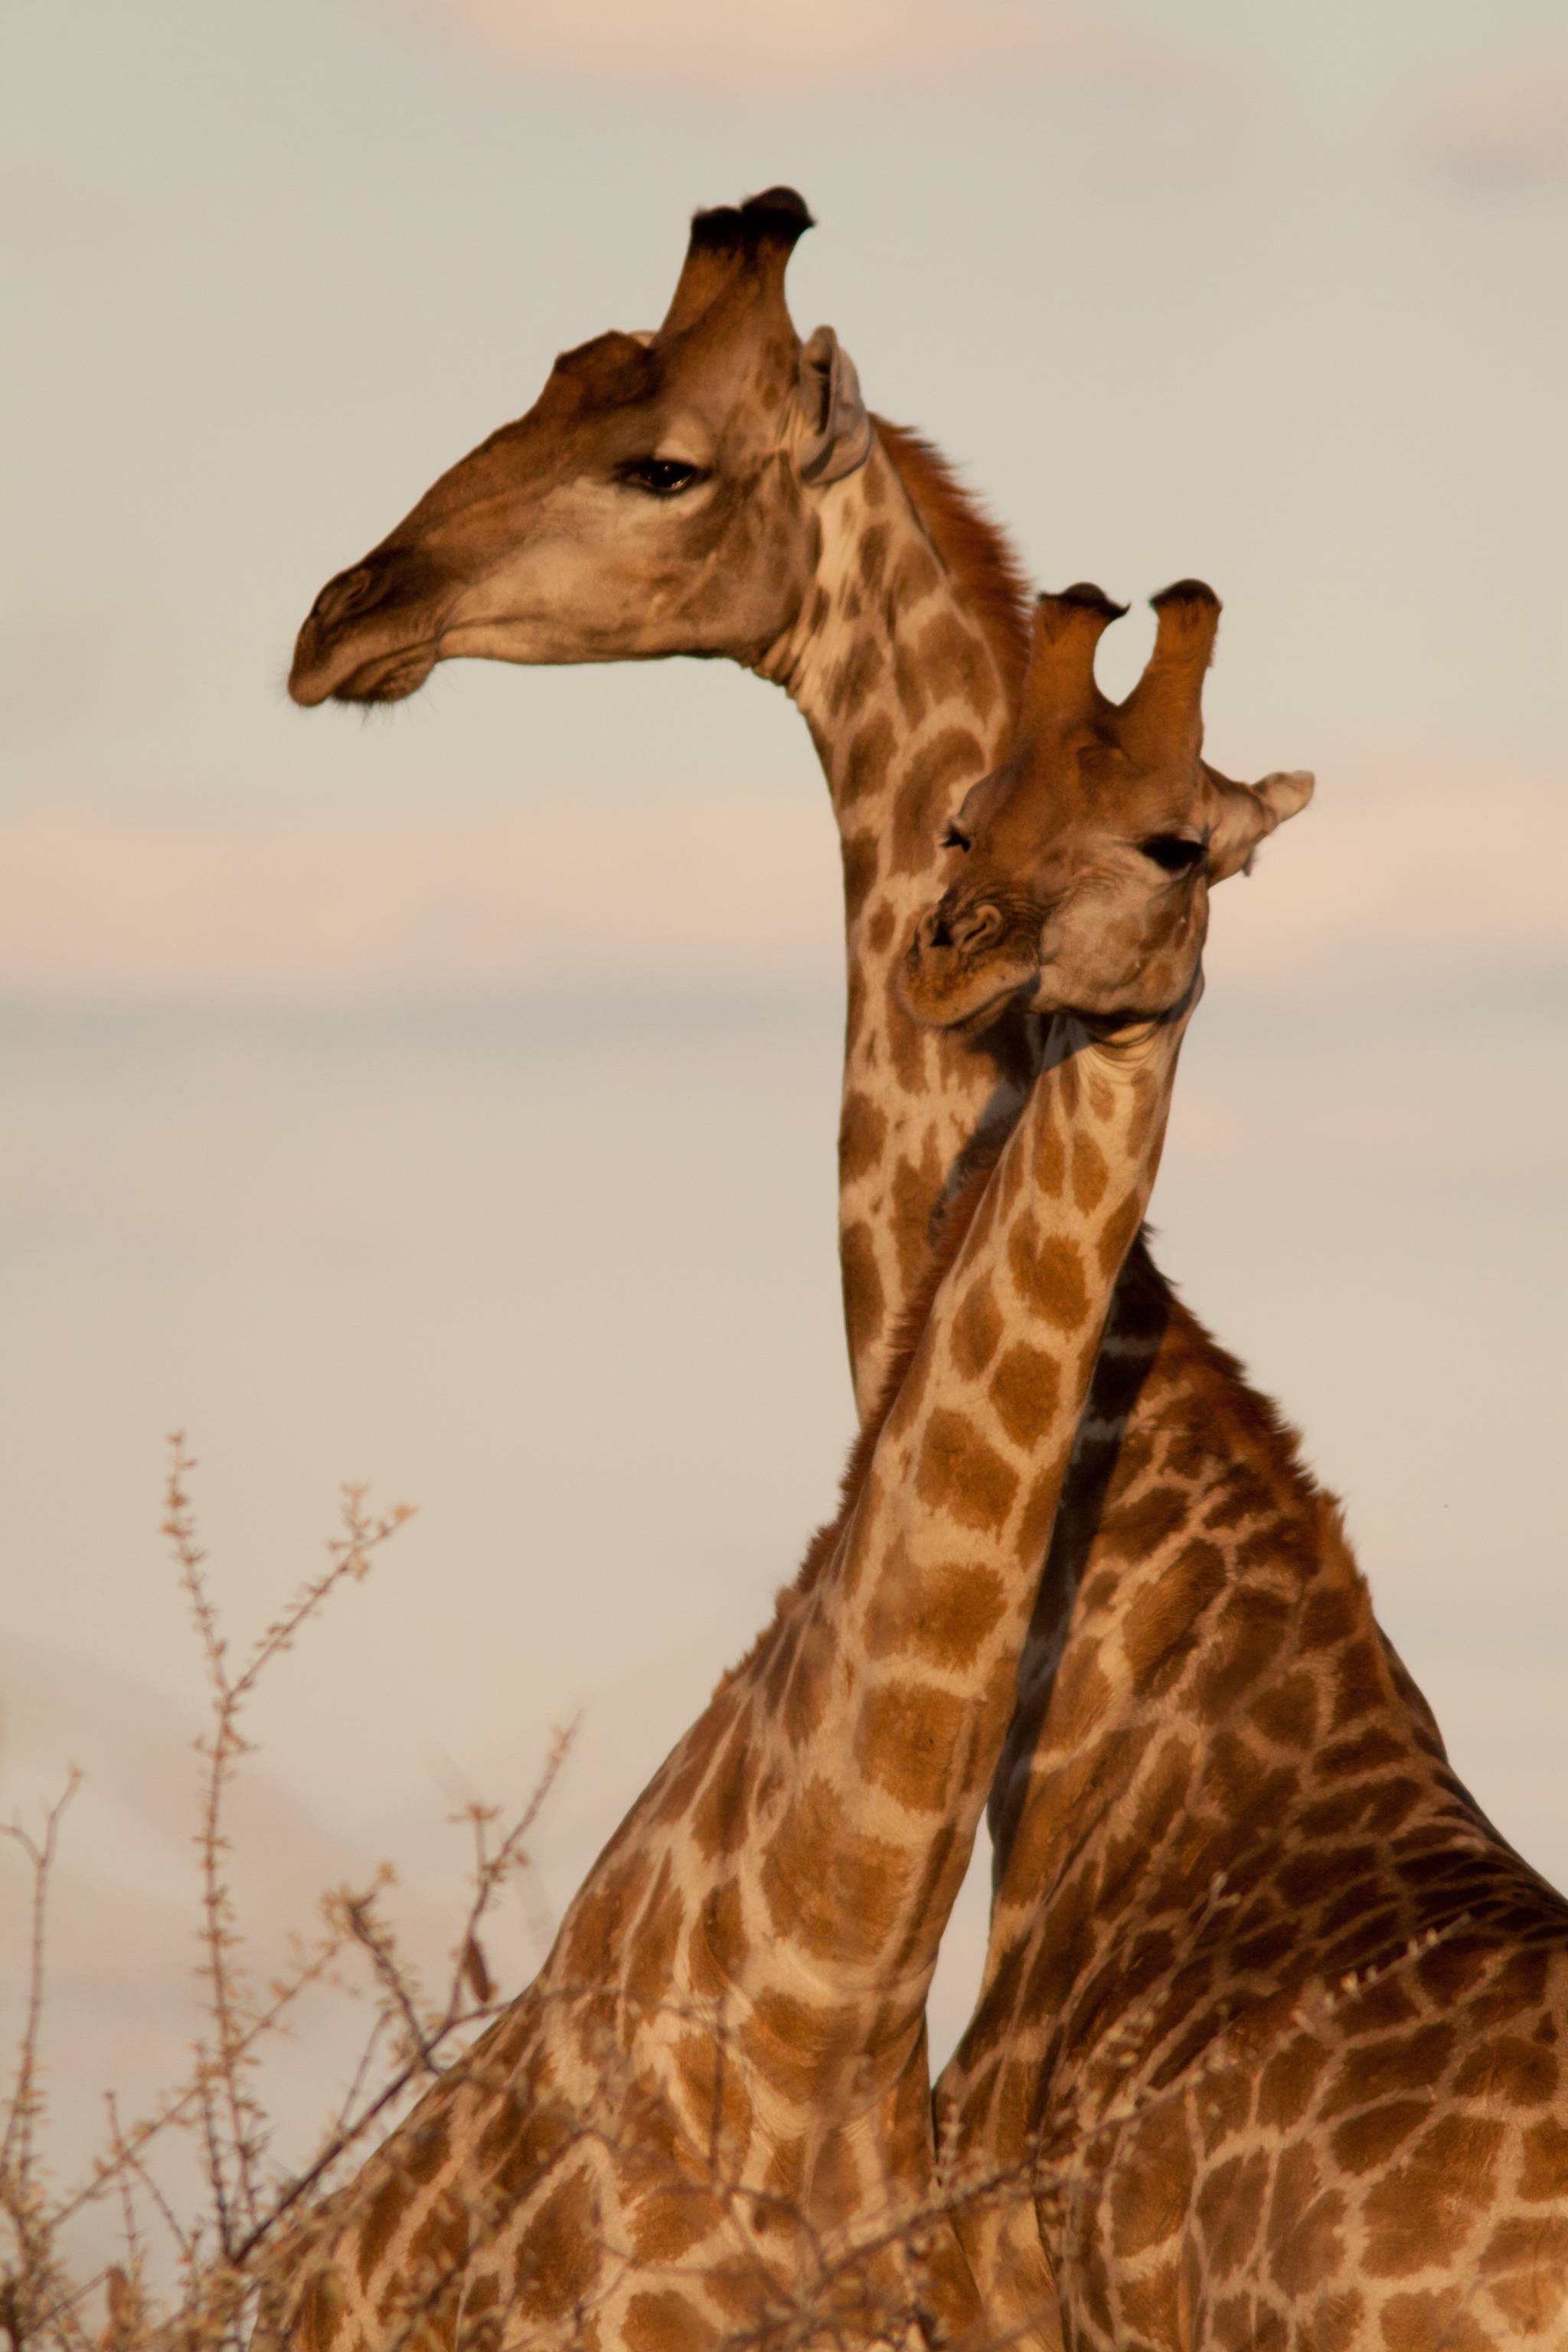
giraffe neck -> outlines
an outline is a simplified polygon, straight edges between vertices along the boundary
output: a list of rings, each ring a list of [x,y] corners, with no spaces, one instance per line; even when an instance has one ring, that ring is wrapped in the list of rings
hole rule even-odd
[[[1298,1978],[1331,1985],[1431,1927],[1446,1898],[1439,1871],[1430,1916],[1398,1863],[1403,1849],[1474,1853],[1488,1832],[1447,1764],[1431,1712],[1383,1636],[1331,1503],[1301,1465],[1294,1435],[1145,1265],[1134,1264],[1124,1284],[1143,1313],[1147,1360],[1159,1341],[1087,1574],[1073,1572],[1083,1551],[1059,1528],[1037,1608],[1033,1643],[1038,1667],[1025,1787],[1007,1792],[1010,1833],[995,1893],[986,1977],[974,2017],[937,2094],[943,2113],[964,2118],[963,2138],[1004,2164],[1020,2156],[1052,2103],[1131,2063],[1134,2044],[1166,2049],[1179,2030],[1200,2042],[1217,2029],[1223,2007],[1267,1999]],[[1000,2098],[1002,2071],[1022,2059],[1034,2086],[1028,2116]]]
[[[694,2131],[712,2097],[713,2046],[694,2068],[688,2029],[666,2025],[717,2000],[769,2145],[789,2144],[804,2187],[826,2146],[872,2116],[871,2145],[885,2148],[913,2111],[924,2116],[922,2015],[939,1939],[965,1865],[1007,1721],[1037,1575],[1116,1276],[1153,1182],[1184,1018],[1116,1045],[1087,1040],[1041,1076],[991,1175],[834,1540],[816,1547],[769,1632],[674,1754],[617,1838],[613,1890],[597,1870],[565,1925],[547,1977],[559,1984],[617,1985],[641,2079],[664,2069],[672,2103],[689,2096]]]
[[[1018,577],[1005,544],[959,498],[940,466],[910,436],[879,421],[867,464],[824,495],[817,572],[795,625],[758,667],[787,689],[806,719],[826,774],[844,856],[847,1007],[840,1148],[840,1258],[851,1364],[862,1417],[881,1389],[896,1332],[928,1257],[932,1220],[977,1134],[1013,1118],[1035,1065],[1037,1024],[1016,1021],[977,1045],[917,1027],[900,1004],[893,982],[917,910],[930,901],[947,814],[967,786],[1000,760],[1010,734],[1025,649]]]

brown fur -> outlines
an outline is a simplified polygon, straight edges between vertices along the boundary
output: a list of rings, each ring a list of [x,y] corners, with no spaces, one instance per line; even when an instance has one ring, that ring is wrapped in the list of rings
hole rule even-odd
[[[767,1638],[674,1748],[589,1874],[534,1982],[374,2158],[340,2227],[318,2242],[349,2301],[349,2352],[385,2342],[387,2315],[436,2271],[443,2326],[472,2286],[494,2281],[508,2338],[636,2347],[655,2281],[668,2296],[667,2340],[710,2346],[742,2333],[782,2340],[788,2297],[811,2298],[812,2341],[971,2341],[982,2320],[953,2219],[922,2212],[935,2169],[922,2008],[939,1939],[965,1865],[1007,1718],[1050,1516],[1070,1456],[1115,1265],[1082,1299],[1079,1328],[1063,1335],[1009,1276],[1011,1234],[1058,1197],[1089,1266],[1101,1262],[1100,1236],[1141,1213],[1157,1161],[1181,1031],[1173,1024],[1144,1039],[1148,1060],[1085,1073],[1069,1055],[1044,1071],[990,1174],[975,1166],[944,1221],[937,1264],[953,1257],[950,1288],[905,1328],[910,1358],[871,1464],[851,1469],[860,1499],[837,1549],[820,1548],[814,1588],[786,1592]],[[1000,1302],[1004,1339],[1041,1360],[1029,1400],[1041,1417],[1019,1441],[976,1387],[955,1317],[983,1277]],[[647,2242],[663,2244],[670,2194],[682,2189],[705,2219],[671,2269],[626,2258],[649,2203]],[[1095,1223],[1070,1208],[1068,1171],[1080,1126],[1109,1173]],[[531,2178],[480,2162],[499,2107],[509,2144],[554,2134]],[[416,2179],[403,2151],[442,2131],[445,2157],[432,2178]],[[841,2266],[868,2318],[851,2329],[836,2323]],[[759,2201],[786,2226],[767,2244],[752,2212]]]

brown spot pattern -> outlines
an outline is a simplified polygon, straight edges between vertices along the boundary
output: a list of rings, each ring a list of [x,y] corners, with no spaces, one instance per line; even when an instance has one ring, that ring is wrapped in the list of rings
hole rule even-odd
[[[1058,1413],[1061,1386],[1060,1371],[1056,1360],[1030,1343],[1021,1340],[1014,1344],[999,1360],[990,1381],[989,1394],[1000,1423],[1009,1437],[1022,1448],[1038,1444]]]
[[[916,1582],[911,1579],[895,1580],[882,1587],[865,1626],[867,1655],[875,1660],[900,1657],[954,1673],[968,1672],[1001,1622],[1007,1606],[1007,1594],[997,1570],[981,1565],[954,1565],[940,1571],[928,1571]]]
[[[1058,1332],[1082,1330],[1089,1318],[1089,1288],[1079,1247],[1068,1235],[1043,1230],[1033,1218],[1020,1221],[1013,1229],[1008,1241],[1008,1263],[1018,1290],[1031,1311]]]
[[[929,1508],[942,1511],[963,1525],[988,1532],[1001,1526],[1012,1507],[1018,1489],[1018,1475],[965,1415],[941,1408],[930,1414],[921,1442],[914,1475],[915,1493]]]
[[[963,1756],[963,1733],[970,1713],[966,1700],[940,1687],[907,1679],[875,1686],[867,1694],[856,1743],[857,1762],[868,1781],[887,1790],[908,1811],[921,1813],[941,1812],[951,1801],[956,1759]]]

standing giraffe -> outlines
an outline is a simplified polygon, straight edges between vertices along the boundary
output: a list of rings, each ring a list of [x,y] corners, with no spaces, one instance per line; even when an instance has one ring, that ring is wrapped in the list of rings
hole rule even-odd
[[[1069,2352],[1495,2352],[1523,2344],[1568,2347],[1568,1906],[1503,1843],[1451,1771],[1431,1715],[1381,1633],[1333,1504],[1301,1466],[1295,1436],[1200,1329],[1144,1282],[1145,1312],[1165,1334],[1082,1582],[1055,1550],[1036,1612],[1036,1644],[1058,1667],[1043,1696],[1026,1796],[997,1892],[986,1978],[977,2012],[938,2091],[949,2160],[1011,2176],[1012,2194],[956,2209],[993,2328],[1007,2342],[1051,2332],[1057,2295]],[[961,1022],[1036,982],[1058,903],[1062,771],[1027,768],[976,787],[952,828],[961,868],[912,956],[908,994],[922,1016]],[[1115,873],[1130,825],[1170,866],[1235,858],[1222,826],[1205,838],[1169,805],[1159,759],[1091,688],[1079,714],[1078,818]],[[1211,635],[1218,606],[1188,605]]]
[[[581,2341],[654,2352],[746,2334],[800,2342],[817,2326],[864,2340],[985,2326],[952,2222],[928,2211],[913,2239],[904,2226],[928,2200],[934,2167],[922,2013],[941,1933],[964,1870],[1011,1708],[1037,1575],[1114,1286],[1154,1181],[1179,1047],[1195,995],[1207,907],[1202,860],[1166,871],[1172,827],[1227,827],[1234,865],[1289,806],[1275,782],[1217,794],[1196,760],[1192,724],[1207,647],[1184,594],[1163,600],[1155,656],[1121,717],[1165,792],[1156,838],[1131,802],[1117,871],[1108,881],[1102,843],[1060,791],[1052,956],[1036,988],[1041,1009],[1083,1008],[1093,1024],[1068,1020],[989,1177],[979,1172],[953,1217],[950,1265],[850,1469],[839,1520],[816,1539],[767,1631],[638,1800],[584,1885],[538,1979],[374,2158],[314,2248],[289,2327],[298,2352],[353,2352],[417,2328],[446,2343]],[[1078,757],[1058,723],[1079,695],[1095,608],[1074,597],[1042,600],[1026,707],[1026,766],[1053,775]]]
[[[870,1411],[928,1259],[932,1223],[982,1132],[1003,1133],[1038,1057],[1038,1022],[1008,1011],[986,1033],[955,1041],[912,1023],[897,992],[902,942],[939,870],[941,825],[973,777],[997,763],[1012,725],[1026,642],[1018,572],[1005,546],[918,440],[865,412],[848,361],[827,329],[800,341],[784,302],[784,270],[809,215],[794,193],[776,189],[738,209],[699,215],[668,316],[656,336],[605,335],[559,361],[536,407],[448,471],[367,559],[328,583],[300,633],[289,688],[300,703],[394,699],[416,689],[437,660],[463,655],[530,662],[646,657],[678,652],[728,656],[785,687],[805,717],[826,773],[843,849],[849,1001],[840,1141],[840,1233],[847,1332],[861,1413]],[[1139,1485],[1139,1464],[1177,1438],[1224,1384],[1220,1360],[1169,1292],[1138,1240],[1120,1286],[1052,1543],[1047,1593],[1069,1592],[1096,1552],[1101,1507],[1118,1511]],[[1029,1638],[1020,1675],[1020,1701],[992,1798],[992,1829],[1010,1927],[1047,1884],[1033,1836],[1009,1864],[1056,1662],[1058,1621],[1046,1613]],[[985,2108],[973,2110],[950,2086],[944,2104],[963,2169],[986,2168]],[[994,2021],[1011,1988],[993,1937],[984,2012]],[[1038,2247],[1033,2239],[1026,2307],[1047,2341]],[[1250,1396],[1237,1377],[1227,1410],[1246,1423]]]

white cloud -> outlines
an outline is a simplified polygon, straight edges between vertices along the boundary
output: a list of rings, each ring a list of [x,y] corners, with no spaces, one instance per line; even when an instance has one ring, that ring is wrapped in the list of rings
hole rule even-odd
[[[826,811],[805,795],[774,804],[717,796],[662,806],[400,823],[363,833],[321,830],[220,835],[84,818],[16,817],[0,825],[0,991],[32,1001],[166,1000],[199,995],[240,1001],[359,1003],[403,997],[490,997],[552,990],[831,990],[841,958],[837,866]],[[1265,989],[1382,981],[1545,964],[1559,940],[1563,798],[1546,772],[1407,750],[1379,758],[1364,751],[1323,764],[1316,804],[1264,852],[1256,881],[1224,893],[1215,929],[1227,965]]]
[[[1435,100],[1415,127],[1415,152],[1427,170],[1464,192],[1493,195],[1524,195],[1568,187],[1568,58],[1548,58],[1468,80]]]

